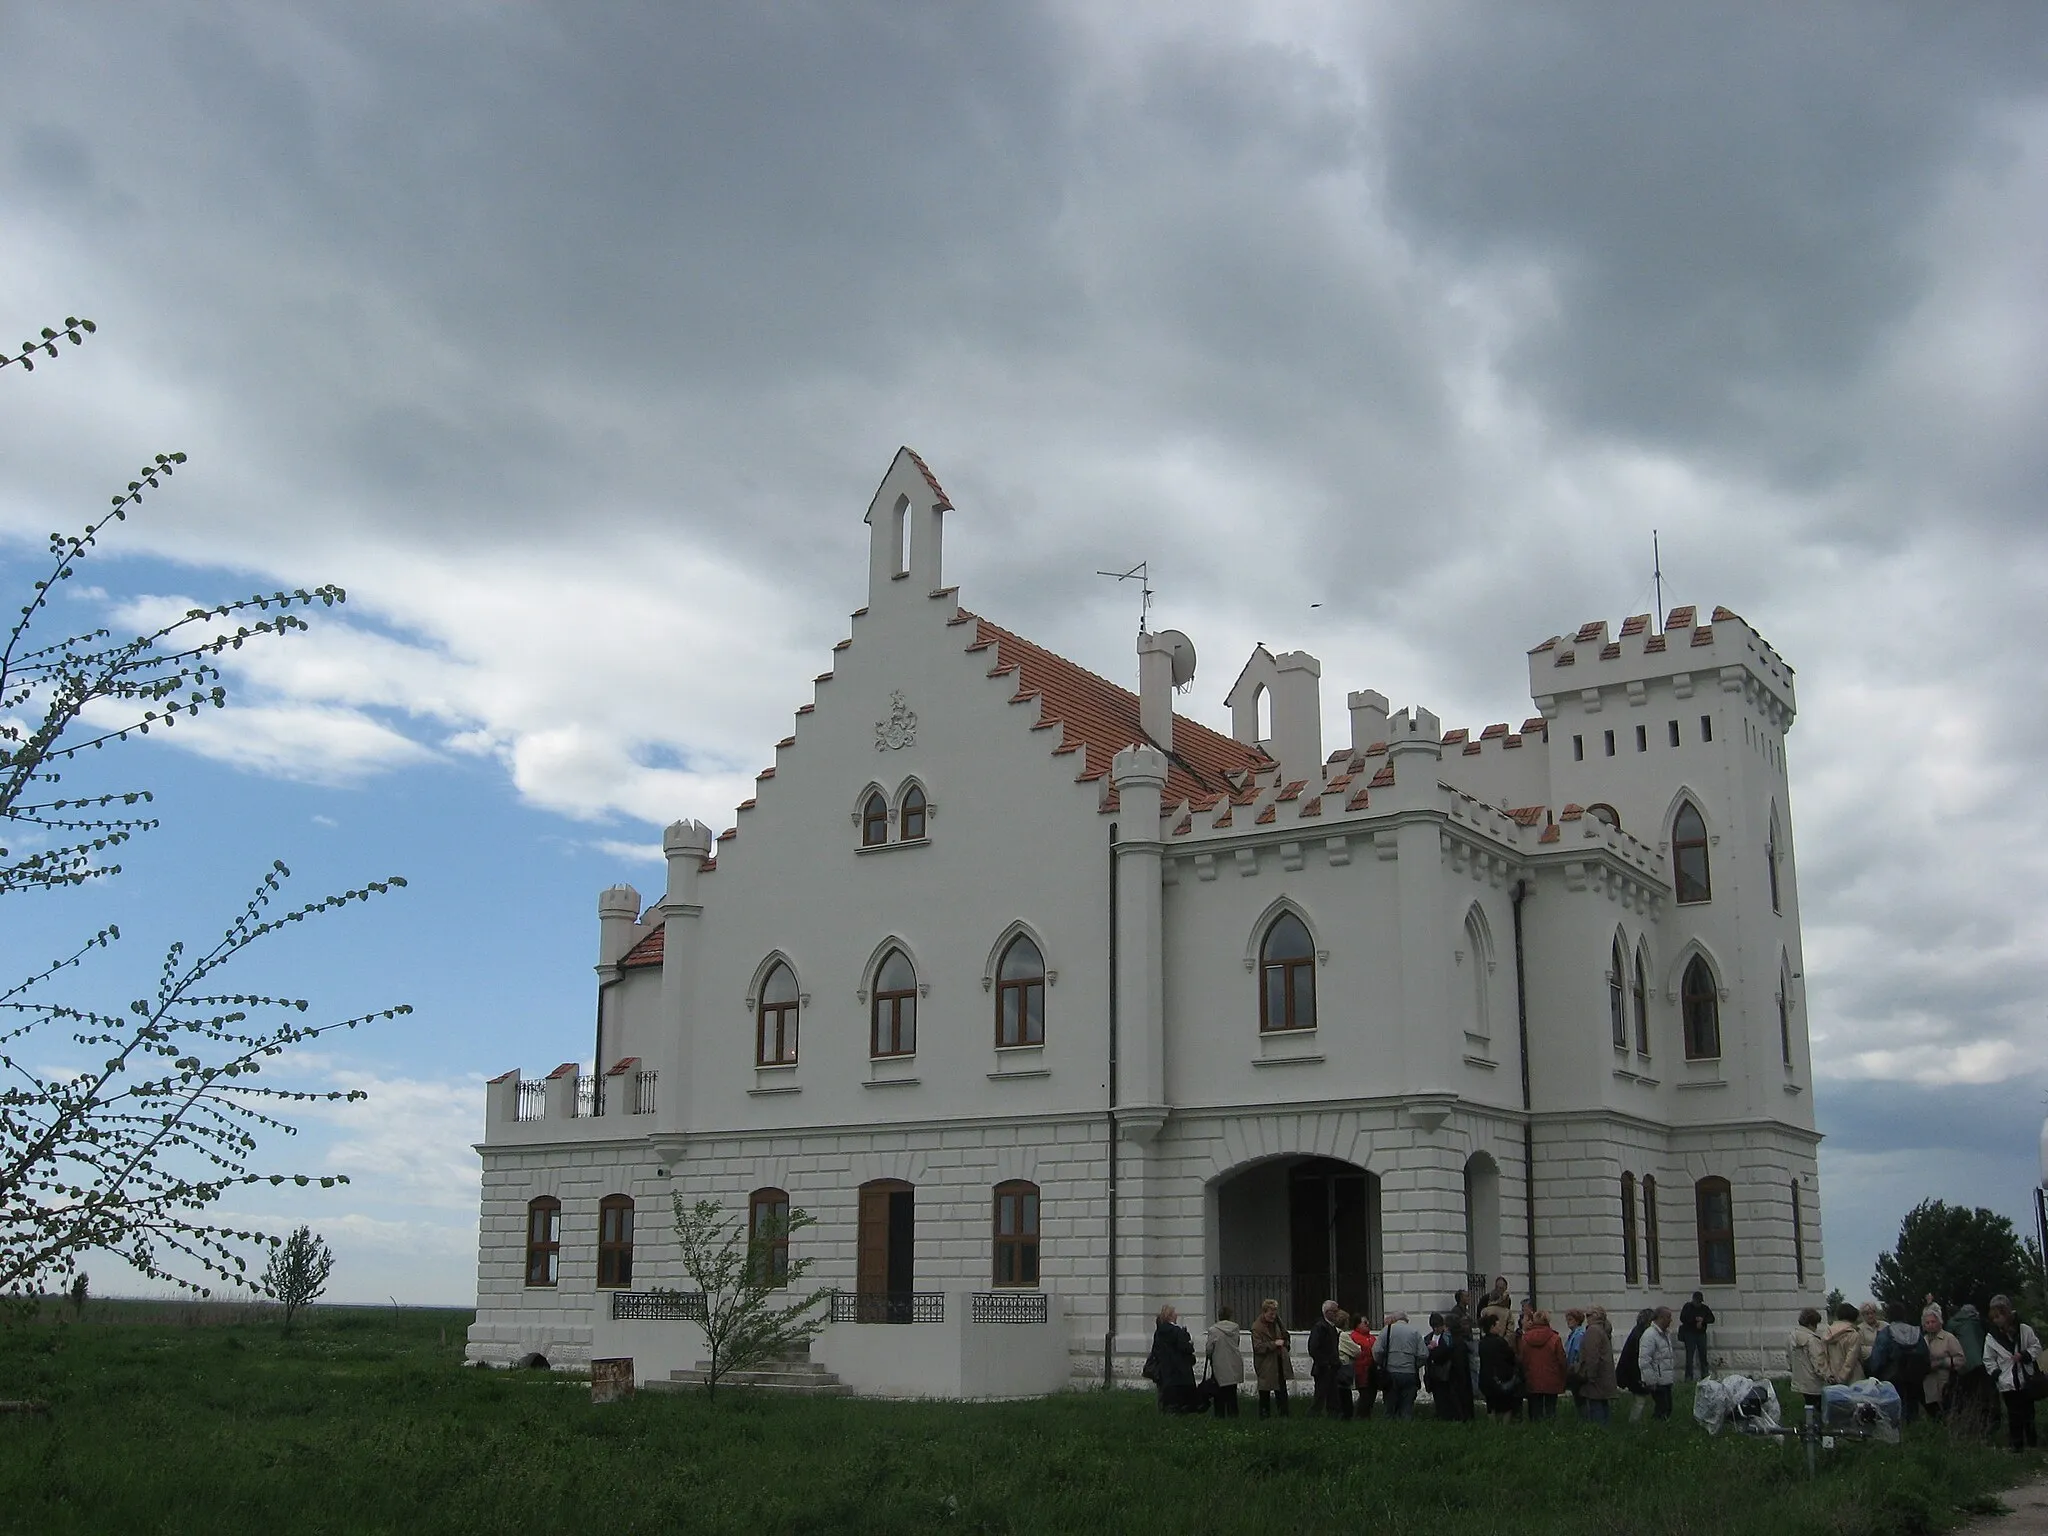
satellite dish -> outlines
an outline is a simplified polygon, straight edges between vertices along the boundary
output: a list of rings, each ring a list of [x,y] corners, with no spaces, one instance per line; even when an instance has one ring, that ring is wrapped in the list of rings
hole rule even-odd
[[[1155,639],[1164,643],[1170,654],[1173,686],[1179,688],[1186,686],[1195,676],[1197,660],[1194,644],[1186,634],[1177,630],[1170,629],[1159,632]]]

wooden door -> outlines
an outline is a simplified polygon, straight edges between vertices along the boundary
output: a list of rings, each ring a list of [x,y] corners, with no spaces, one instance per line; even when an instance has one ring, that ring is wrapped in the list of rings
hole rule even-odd
[[[857,1222],[856,1289],[859,1320],[864,1321],[889,1321],[888,1297],[900,1280],[907,1280],[903,1233],[913,1186],[899,1180],[877,1180],[860,1186]]]

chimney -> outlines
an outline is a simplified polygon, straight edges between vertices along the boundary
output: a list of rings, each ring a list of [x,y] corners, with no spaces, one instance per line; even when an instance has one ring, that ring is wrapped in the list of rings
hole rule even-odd
[[[1167,634],[1142,633],[1138,635],[1140,726],[1147,739],[1162,751],[1170,753],[1173,749],[1174,691],[1173,648]]]
[[[1361,752],[1375,743],[1388,740],[1389,701],[1385,695],[1375,690],[1368,689],[1351,692],[1347,698],[1351,722],[1351,745],[1354,753]]]

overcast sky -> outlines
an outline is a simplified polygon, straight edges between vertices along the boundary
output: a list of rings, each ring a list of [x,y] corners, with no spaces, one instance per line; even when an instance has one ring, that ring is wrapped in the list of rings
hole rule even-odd
[[[920,449],[953,496],[948,569],[968,604],[1114,677],[1131,672],[1132,596],[1091,573],[1150,560],[1161,622],[1190,630],[1206,661],[1189,706],[1215,724],[1236,662],[1258,639],[1320,654],[1333,733],[1345,689],[1371,686],[1471,727],[1528,713],[1524,650],[1552,633],[1650,608],[1651,529],[1661,530],[1668,601],[1735,608],[1798,668],[1801,714],[1790,740],[1830,1280],[1859,1296],[1906,1206],[1928,1194],[2025,1214],[2048,1078],[2044,626],[2048,603],[2048,9],[2014,6],[1459,5],[535,6],[0,4],[0,333],[88,314],[99,336],[31,377],[0,373],[0,554],[12,592],[45,533],[89,517],[156,450],[192,457],[68,601],[98,620],[277,583],[346,585],[346,614],[234,667],[240,706],[120,765],[162,791],[166,826],[107,889],[6,914],[14,949],[115,917],[135,952],[100,973],[110,988],[283,856],[312,884],[406,872],[408,892],[268,961],[340,1012],[405,997],[420,1013],[340,1042],[312,1068],[374,1094],[266,1159],[348,1168],[353,1187],[266,1208],[329,1232],[350,1298],[469,1301],[482,1078],[587,1054],[596,889],[620,876],[657,888],[656,828],[683,814],[724,826],[864,594],[866,499],[900,442]]]

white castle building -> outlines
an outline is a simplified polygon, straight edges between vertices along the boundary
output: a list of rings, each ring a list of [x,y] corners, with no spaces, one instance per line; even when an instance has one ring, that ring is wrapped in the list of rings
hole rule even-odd
[[[692,1364],[701,1352],[670,1224],[670,1194],[714,1198],[752,1220],[799,1206],[817,1220],[793,1240],[838,1295],[812,1357],[860,1392],[1001,1397],[1135,1373],[1162,1302],[1198,1325],[1227,1303],[1241,1320],[1268,1294],[1300,1323],[1329,1295],[1353,1309],[1426,1311],[1495,1273],[1546,1308],[1600,1302],[1619,1313],[1703,1289],[1719,1315],[1718,1348],[1773,1340],[1823,1287],[1812,1088],[1784,738],[1795,714],[1792,671],[1747,622],[1723,609],[1586,624],[1527,653],[1533,717],[1468,732],[1367,689],[1348,694],[1350,737],[1326,753],[1317,659],[1256,648],[1228,695],[1229,737],[1173,713],[1195,659],[1185,635],[1139,634],[1133,693],[962,607],[941,570],[945,491],[907,448],[873,497],[867,599],[729,831],[683,821],[666,829],[667,889],[652,906],[623,884],[600,895],[594,1082],[569,1062],[537,1082],[510,1071],[487,1087],[477,1316],[468,1351],[481,1361],[633,1355],[643,1380]]]

